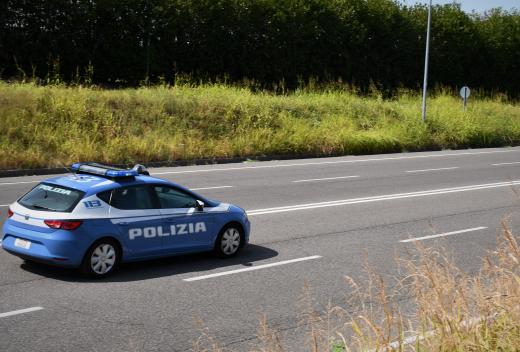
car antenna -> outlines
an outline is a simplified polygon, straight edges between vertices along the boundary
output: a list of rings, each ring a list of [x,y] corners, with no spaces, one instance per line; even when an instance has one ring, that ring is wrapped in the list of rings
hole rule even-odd
[[[76,171],[73,171],[68,168],[66,168],[66,170],[72,173],[76,180],[77,178],[77,180],[82,179],[77,175]]]
[[[60,163],[61,166],[70,173],[72,173],[74,177],[78,180],[81,179],[74,170],[71,169],[65,166],[64,164]]]

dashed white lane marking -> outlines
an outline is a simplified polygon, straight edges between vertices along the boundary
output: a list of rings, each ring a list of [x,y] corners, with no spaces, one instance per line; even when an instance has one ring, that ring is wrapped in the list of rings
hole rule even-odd
[[[407,173],[419,173],[428,172],[437,171],[450,170],[457,169],[460,167],[448,167],[444,168],[440,168],[430,169],[414,170],[404,171]]]
[[[16,315],[32,312],[41,310],[45,309],[42,307],[31,307],[29,308],[18,310],[2,313],[0,313],[0,318],[3,318]]]
[[[204,187],[196,188],[192,188],[190,189],[194,191],[199,190],[205,190],[218,189],[231,188],[234,186],[215,186],[213,187]]]
[[[484,151],[480,152],[473,152],[451,153],[428,155],[403,156],[395,157],[372,158],[366,159],[348,160],[326,161],[317,162],[297,163],[288,164],[268,165],[247,166],[223,168],[216,168],[192,170],[176,171],[154,172],[151,175],[176,174],[190,173],[227,171],[244,170],[259,169],[268,168],[289,167],[307,166],[336,164],[351,163],[368,162],[381,161],[396,160],[419,159],[429,158],[452,157],[467,155],[478,155],[500,153],[520,152],[520,149],[514,149],[512,150]]]
[[[183,281],[189,282],[202,280],[207,279],[235,274],[245,272],[257,270],[279,266],[284,265],[305,261],[318,259],[323,257],[315,254],[314,256],[299,258],[261,265],[255,266],[234,270],[222,272],[200,276],[183,279]]]
[[[358,178],[361,176],[343,176],[341,177],[333,177],[327,178],[311,179],[301,180],[291,181],[294,183],[310,182],[319,181],[335,180],[342,179]]]
[[[479,231],[487,229],[487,227],[475,227],[477,228],[472,228],[456,231],[439,234],[421,237],[408,239],[399,241],[399,242],[404,243],[413,242],[431,239],[435,238],[444,237],[460,234]]]
[[[0,186],[4,185],[8,185],[25,184],[36,183],[41,182],[40,180],[37,180],[33,181],[28,181],[12,182],[8,182],[0,183]]]
[[[249,216],[268,214],[311,209],[346,205],[391,200],[399,199],[420,197],[436,195],[463,192],[471,191],[504,187],[509,187],[520,184],[519,180],[514,181],[484,184],[470,185],[466,186],[451,188],[429,190],[414,192],[393,194],[369,197],[357,198],[332,201],[294,205],[260,209],[250,210],[246,211]]]
[[[505,163],[500,163],[492,164],[492,166],[497,166],[512,165],[520,164],[520,162],[509,162]]]

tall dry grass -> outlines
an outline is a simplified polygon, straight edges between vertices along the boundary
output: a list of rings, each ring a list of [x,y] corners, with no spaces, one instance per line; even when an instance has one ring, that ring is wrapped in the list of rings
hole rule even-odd
[[[299,348],[292,346],[289,350],[283,340],[283,333],[270,325],[268,319],[263,314],[259,320],[258,339],[250,351],[261,352],[308,351],[312,352],[369,351],[430,351],[453,352],[463,351],[510,352],[520,351],[520,245],[504,220],[502,232],[497,236],[497,247],[483,258],[481,269],[473,274],[468,274],[458,267],[448,251],[424,246],[418,243],[415,251],[405,258],[397,258],[400,275],[394,280],[385,279],[371,265],[365,264],[366,274],[363,283],[359,284],[350,278],[346,278],[349,299],[344,306],[320,306],[313,298],[308,288],[304,288],[303,305],[301,316],[306,335],[305,343]],[[221,352],[233,350],[222,347],[205,327],[204,333],[194,346],[194,351],[202,352],[217,351]]]
[[[345,350],[363,351],[369,349],[378,351],[520,351],[520,246],[504,220],[502,233],[498,237],[497,248],[485,257],[477,274],[469,274],[460,269],[447,251],[427,247],[417,244],[417,253],[411,258],[397,259],[403,276],[395,287],[389,292],[386,284],[378,274],[368,271],[374,285],[368,290],[368,297],[378,297],[376,306],[352,318],[347,324],[353,329],[349,339],[345,339],[342,344]],[[400,298],[404,295],[409,296],[413,304],[412,315],[403,309]]]

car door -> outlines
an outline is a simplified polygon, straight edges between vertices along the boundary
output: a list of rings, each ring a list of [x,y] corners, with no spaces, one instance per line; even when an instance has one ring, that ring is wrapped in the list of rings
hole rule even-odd
[[[197,199],[192,195],[172,186],[164,185],[157,185],[153,187],[159,203],[161,207],[160,211],[164,218],[162,241],[163,247],[167,253],[175,253],[190,252],[209,249],[213,247],[214,230],[214,215],[204,210],[197,209]]]
[[[111,205],[109,211],[111,221],[118,229],[125,247],[125,258],[130,259],[135,259],[156,256],[162,254],[161,228],[162,224],[161,215],[155,194],[150,186],[144,184],[121,187],[113,190],[106,193],[98,194],[98,197]]]

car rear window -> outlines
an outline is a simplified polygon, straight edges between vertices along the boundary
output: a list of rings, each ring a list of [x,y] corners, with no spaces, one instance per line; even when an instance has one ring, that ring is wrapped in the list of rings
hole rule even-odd
[[[66,187],[51,184],[41,183],[17,201],[19,204],[30,209],[42,211],[65,212],[71,212],[80,200],[83,198],[84,192]]]

